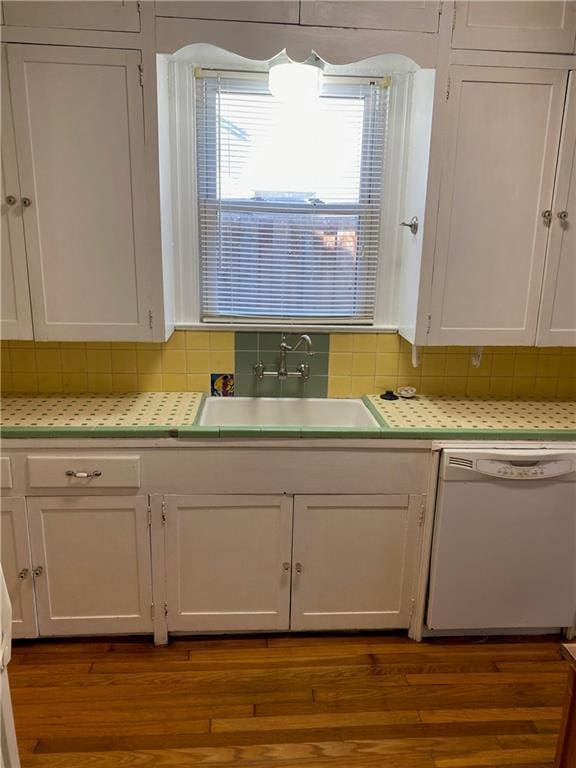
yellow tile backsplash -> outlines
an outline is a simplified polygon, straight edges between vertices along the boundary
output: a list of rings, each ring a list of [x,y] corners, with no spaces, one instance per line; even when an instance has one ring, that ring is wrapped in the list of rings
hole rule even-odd
[[[328,395],[334,397],[350,397],[411,384],[422,394],[479,397],[555,398],[576,399],[576,348],[557,348],[491,347],[484,350],[481,366],[476,369],[471,364],[471,350],[463,347],[439,347],[422,350],[420,367],[413,369],[410,345],[395,334],[335,333],[330,336]],[[100,342],[38,343],[26,341],[3,342],[1,346],[3,392],[59,392],[210,391],[210,372],[234,372],[234,333],[221,331],[176,331],[165,344],[107,343]]]

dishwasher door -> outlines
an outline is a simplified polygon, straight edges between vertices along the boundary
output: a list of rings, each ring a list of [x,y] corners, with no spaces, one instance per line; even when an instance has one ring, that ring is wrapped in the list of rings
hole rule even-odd
[[[573,625],[576,608],[576,452],[517,450],[501,451],[451,450],[443,452],[434,530],[427,622],[429,629],[493,629],[566,627]]]

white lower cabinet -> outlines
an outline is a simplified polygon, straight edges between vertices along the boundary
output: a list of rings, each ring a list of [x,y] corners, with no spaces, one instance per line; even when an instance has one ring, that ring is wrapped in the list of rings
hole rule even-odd
[[[289,626],[291,541],[292,527],[292,498],[284,495],[197,495],[165,497],[166,574],[168,631],[286,630]]]
[[[415,577],[418,531],[421,497],[404,495],[322,496],[296,496],[294,503],[293,580],[292,591],[291,628],[295,630],[378,629],[409,627],[410,608]]]
[[[15,638],[36,637],[38,633],[31,557],[26,516],[26,500],[22,497],[5,497],[0,500],[1,522],[0,538],[1,544],[1,563],[11,602],[13,619],[12,632]]]
[[[150,545],[146,496],[69,496],[32,498],[27,499],[29,527],[39,631],[40,635],[139,633],[152,631],[152,593]]]
[[[404,495],[310,495],[302,496],[272,495],[204,495],[164,497],[167,623],[168,631],[195,632],[256,630],[320,630],[408,628],[416,568],[421,497]]]

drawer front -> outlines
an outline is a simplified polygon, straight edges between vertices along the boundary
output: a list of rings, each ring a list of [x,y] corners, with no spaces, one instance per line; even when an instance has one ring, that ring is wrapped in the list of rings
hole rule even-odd
[[[11,465],[11,461],[10,457],[0,457],[0,489],[9,489],[13,487],[13,482]]]
[[[27,456],[28,484],[30,488],[53,488],[68,489],[77,488],[83,491],[94,488],[138,488],[140,484],[140,457],[136,455],[108,456],[86,454],[70,456]]]

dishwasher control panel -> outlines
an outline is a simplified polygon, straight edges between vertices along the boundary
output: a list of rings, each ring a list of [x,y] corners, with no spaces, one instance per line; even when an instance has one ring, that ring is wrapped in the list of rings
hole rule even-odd
[[[533,462],[531,461],[515,461],[487,460],[479,459],[476,464],[476,470],[483,474],[498,477],[514,479],[535,479],[555,477],[571,472],[572,470],[571,462],[566,460],[560,460],[550,461],[542,460]]]
[[[538,480],[561,477],[574,474],[576,477],[576,452],[545,450],[481,450],[477,451],[467,449],[459,450],[444,450],[440,476],[445,480],[472,480],[474,476],[481,475],[500,479],[519,480]]]

